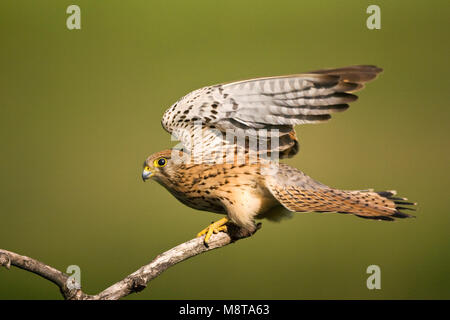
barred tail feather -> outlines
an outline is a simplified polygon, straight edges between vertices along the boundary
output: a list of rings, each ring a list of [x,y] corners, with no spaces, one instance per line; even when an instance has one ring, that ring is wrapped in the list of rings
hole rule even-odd
[[[409,206],[415,206],[417,203],[408,202],[406,198],[395,197],[395,191],[389,191],[375,192],[371,190],[360,190],[354,191],[340,190],[329,188],[313,188],[309,189],[302,186],[285,186],[269,185],[269,188],[276,199],[286,208],[291,211],[300,212],[326,212],[349,213],[364,218],[380,220],[393,220],[396,218],[407,218],[413,216],[404,212],[404,210],[415,210]]]

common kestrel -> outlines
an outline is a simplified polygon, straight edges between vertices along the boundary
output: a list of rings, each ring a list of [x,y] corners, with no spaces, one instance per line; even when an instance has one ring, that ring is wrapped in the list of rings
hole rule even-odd
[[[213,232],[227,231],[227,224],[234,224],[249,232],[255,232],[255,218],[268,218],[268,210],[280,205],[293,212],[327,212],[350,213],[360,217],[381,220],[412,217],[402,211],[416,204],[395,196],[395,191],[356,190],[352,191],[334,189],[314,180],[299,170],[276,160],[294,156],[300,150],[294,127],[299,124],[324,122],[330,119],[330,114],[347,110],[349,102],[355,101],[357,97],[350,93],[362,89],[365,83],[375,78],[383,70],[375,66],[363,65],[315,71],[302,74],[253,79],[204,87],[188,94],[171,106],[163,115],[162,127],[182,143],[178,147],[155,153],[146,159],[142,175],[143,181],[152,178],[162,185],[180,201],[190,207],[227,215],[199,233],[206,244]]]

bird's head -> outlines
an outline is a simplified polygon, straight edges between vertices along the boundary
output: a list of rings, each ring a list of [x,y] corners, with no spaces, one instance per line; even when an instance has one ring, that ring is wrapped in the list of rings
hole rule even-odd
[[[172,161],[172,150],[169,149],[155,153],[148,157],[144,163],[144,166],[142,174],[142,178],[144,182],[149,179],[153,178],[160,181],[172,176],[176,170],[176,166],[174,161]]]

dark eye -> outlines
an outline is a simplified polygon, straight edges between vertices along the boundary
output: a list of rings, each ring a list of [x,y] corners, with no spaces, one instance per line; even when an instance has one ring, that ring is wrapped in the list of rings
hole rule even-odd
[[[161,157],[158,161],[158,166],[164,166],[166,163],[166,159],[162,158]]]

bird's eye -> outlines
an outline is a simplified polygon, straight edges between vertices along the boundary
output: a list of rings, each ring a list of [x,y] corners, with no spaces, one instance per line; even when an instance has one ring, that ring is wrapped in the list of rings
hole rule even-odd
[[[162,167],[166,165],[167,164],[167,160],[164,158],[160,158],[156,160],[155,161],[155,166],[160,167]]]

